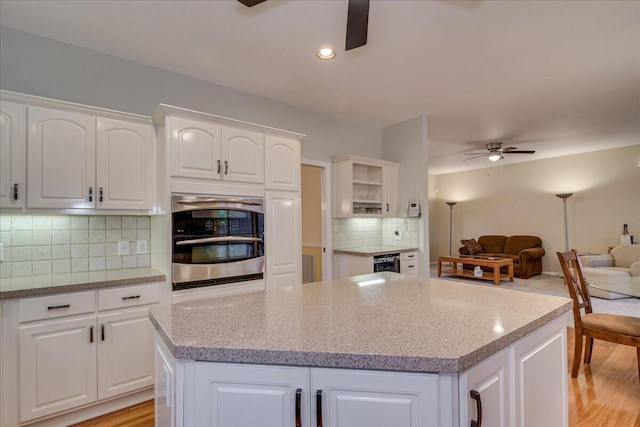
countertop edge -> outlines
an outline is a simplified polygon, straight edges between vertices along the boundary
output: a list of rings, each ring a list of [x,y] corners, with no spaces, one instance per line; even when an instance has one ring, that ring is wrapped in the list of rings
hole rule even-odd
[[[364,250],[359,250],[355,248],[349,249],[334,249],[333,252],[337,254],[345,254],[359,256],[372,256],[388,254],[395,253],[400,253],[413,252],[418,251],[418,248],[392,248],[381,250],[372,251]]]
[[[77,283],[66,285],[58,285],[26,289],[21,289],[4,291],[0,291],[0,300],[13,299],[27,297],[50,295],[54,294],[87,290],[103,289],[122,286],[148,283],[162,281],[166,281],[166,276],[162,274],[127,278],[90,282]]]
[[[293,366],[332,368],[376,370],[407,372],[434,373],[458,373],[463,372],[558,318],[571,310],[572,304],[570,300],[560,307],[472,352],[457,358],[446,358],[375,354],[329,353],[306,351],[273,350],[242,348],[216,348],[195,346],[175,345],[152,314],[151,319],[157,331],[176,359],[206,362]]]

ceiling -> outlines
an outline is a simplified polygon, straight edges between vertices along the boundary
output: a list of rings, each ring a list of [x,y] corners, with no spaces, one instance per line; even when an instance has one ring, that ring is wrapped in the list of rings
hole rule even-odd
[[[640,144],[640,1],[400,1],[372,0],[370,8],[368,45],[344,52],[347,1],[268,1],[249,9],[235,1],[1,1],[0,21],[2,25],[202,79],[364,125],[381,128],[424,114],[429,118],[429,173],[439,174],[491,165],[485,158],[466,161],[464,153],[481,149],[488,142],[503,141],[506,145],[537,152],[533,155],[511,155],[500,164]],[[332,61],[320,61],[314,53],[323,44],[337,48],[337,55]]]

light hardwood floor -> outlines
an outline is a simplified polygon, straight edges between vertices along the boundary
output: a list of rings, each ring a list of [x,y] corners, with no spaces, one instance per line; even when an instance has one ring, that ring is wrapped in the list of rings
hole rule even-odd
[[[573,427],[640,427],[640,382],[638,375],[635,348],[601,341],[595,339],[591,365],[582,364],[578,378],[572,379],[569,374],[569,425]],[[78,424],[72,427],[152,427],[154,423],[154,409],[153,400],[114,413]],[[568,328],[568,365],[570,369],[573,356],[574,328]]]

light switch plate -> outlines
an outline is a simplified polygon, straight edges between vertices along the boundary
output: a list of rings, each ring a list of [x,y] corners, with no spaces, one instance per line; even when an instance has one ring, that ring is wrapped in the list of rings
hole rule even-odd
[[[139,254],[146,254],[148,251],[148,247],[147,240],[138,240],[137,242],[137,246],[136,253]]]
[[[118,255],[128,255],[130,254],[129,241],[118,241]]]
[[[1,243],[0,244],[0,262],[4,261],[4,254],[3,245],[5,244]]]

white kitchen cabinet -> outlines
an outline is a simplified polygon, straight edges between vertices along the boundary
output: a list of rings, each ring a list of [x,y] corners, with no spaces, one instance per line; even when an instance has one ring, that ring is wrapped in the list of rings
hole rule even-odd
[[[267,289],[291,285],[300,285],[302,281],[301,267],[302,263],[301,244],[301,203],[299,192],[266,191],[265,232],[266,284]]]
[[[172,117],[168,120],[170,131],[171,177],[176,178],[215,179],[220,179],[222,171],[222,158],[221,127],[210,123],[187,119],[179,117]]]
[[[160,301],[160,282],[92,291],[87,291],[19,299],[17,303],[16,323],[17,327],[17,368],[19,373],[15,389],[19,394],[20,421],[24,422],[41,417],[55,414],[93,403],[97,403],[154,386],[154,350],[153,331],[148,315],[148,308]]]
[[[152,127],[147,124],[106,118],[80,113],[32,106],[28,106],[27,193],[27,207],[32,208],[50,208],[54,209],[77,208],[131,210],[151,210],[153,200]]]
[[[155,376],[156,380],[154,394],[154,418],[156,427],[175,427],[182,424],[177,422],[176,397],[176,361],[161,340],[156,339],[155,364]]]
[[[461,419],[466,421],[461,422],[460,426],[469,426],[473,420],[478,420],[479,416],[477,408],[481,405],[481,417],[483,425],[506,427],[511,425],[510,410],[510,370],[509,351],[505,349],[487,360],[475,366],[460,376],[460,403]],[[480,398],[480,405],[476,402]]]
[[[512,425],[519,426],[562,426],[568,424],[568,408],[566,403],[568,399],[567,368],[567,350],[566,327],[561,329],[546,327],[517,343],[513,348],[514,374],[515,421]],[[559,387],[548,388],[547,384],[560,383]]]
[[[438,426],[438,374],[387,373],[383,372],[312,368],[311,373],[311,389],[314,394],[312,401],[312,413],[317,417],[320,412],[323,425],[336,426],[365,427],[384,427],[395,426],[399,427]]]
[[[260,184],[264,183],[264,135],[256,132],[224,127],[222,129],[222,153],[223,165],[222,176],[224,180],[247,183],[255,183]]]
[[[336,278],[340,278],[373,273],[373,256],[365,256],[348,254],[338,253],[336,256],[336,266],[337,273]]]
[[[418,252],[405,252],[400,254],[401,258],[400,259],[400,273],[411,276],[418,276],[419,267],[418,264]]]
[[[171,117],[168,121],[170,132],[171,174],[172,178],[184,178],[214,180],[222,180],[249,183],[264,183],[264,136],[256,132],[225,127],[209,122],[180,117]]]
[[[355,156],[342,156],[333,159],[334,167],[334,217],[373,217],[396,216],[397,197],[398,175],[397,169],[399,164],[376,159],[372,159]]]
[[[25,121],[26,111],[25,106],[14,103],[1,101],[0,106],[0,208],[24,208],[25,192],[25,163],[26,141]]]
[[[398,204],[399,180],[399,165],[385,164],[383,168],[383,216],[388,217],[405,216],[406,213],[401,213]]]
[[[97,379],[95,315],[59,319],[42,323],[21,325],[19,329],[19,348],[20,362],[19,366],[20,384],[20,420],[25,421],[66,410],[96,401],[97,395]]]
[[[511,346],[465,372],[460,375],[460,427],[469,426],[472,420],[478,420],[476,401],[471,395],[471,390],[477,391],[481,401],[483,425],[500,426],[568,426],[567,390],[566,317],[562,316]]]
[[[27,193],[27,206],[37,208],[93,208],[95,204],[95,117],[86,114],[36,107],[28,107],[27,179],[29,187]]]
[[[209,426],[214,427],[245,426],[283,427],[310,426],[310,393],[308,368],[247,365],[196,363],[193,369],[193,384],[192,393],[184,397],[193,410],[185,412],[184,426]]]
[[[152,327],[148,315],[148,307],[139,310],[127,311],[119,311],[98,316],[98,333],[99,337],[98,356],[98,399],[106,399],[123,393],[154,385],[154,352]]]
[[[300,142],[272,136],[265,136],[265,155],[266,171],[265,188],[268,190],[300,191],[301,160],[300,159]]]
[[[117,209],[126,210],[130,209],[145,210],[152,210],[153,176],[152,164],[153,152],[152,143],[153,139],[151,126],[143,124],[103,118],[97,118],[97,131],[96,170],[97,201],[96,208],[101,209]]]

